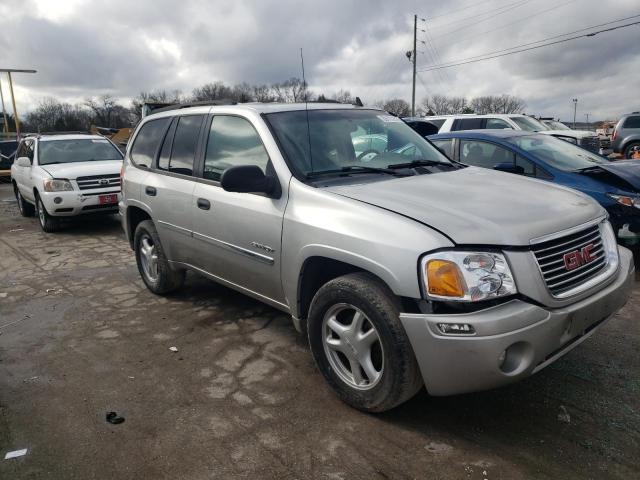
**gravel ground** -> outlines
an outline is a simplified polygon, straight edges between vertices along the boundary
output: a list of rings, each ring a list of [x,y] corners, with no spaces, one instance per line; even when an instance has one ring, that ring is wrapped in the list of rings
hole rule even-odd
[[[397,409],[381,415],[366,415],[345,406],[333,395],[314,366],[308,347],[284,314],[193,274],[182,291],[168,298],[154,296],[144,288],[117,219],[109,217],[74,223],[59,234],[43,234],[35,220],[20,217],[8,185],[0,185],[0,479],[149,479],[284,478],[572,479],[639,478],[640,426],[640,283],[636,284],[631,302],[593,337],[553,365],[526,381],[494,391],[446,398],[431,398],[424,392]],[[108,411],[116,411],[126,422],[114,426],[104,420]],[[5,452],[28,448],[24,457],[3,461]]]

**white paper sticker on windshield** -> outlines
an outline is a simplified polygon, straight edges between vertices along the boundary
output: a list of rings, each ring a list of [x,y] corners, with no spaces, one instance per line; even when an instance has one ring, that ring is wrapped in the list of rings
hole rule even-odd
[[[401,123],[403,121],[399,118],[391,115],[377,115],[377,117],[381,120],[386,123],[399,122]]]
[[[92,139],[92,142],[95,143],[108,143],[108,140],[104,139]]]

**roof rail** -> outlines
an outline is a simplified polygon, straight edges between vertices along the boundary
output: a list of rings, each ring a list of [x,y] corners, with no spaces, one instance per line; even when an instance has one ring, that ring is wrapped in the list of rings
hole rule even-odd
[[[219,99],[221,100],[205,101],[200,101],[183,103],[179,103],[156,109],[153,110],[152,113],[156,113],[192,107],[201,106],[216,106],[231,105],[235,105],[238,103],[236,101],[229,99]]]

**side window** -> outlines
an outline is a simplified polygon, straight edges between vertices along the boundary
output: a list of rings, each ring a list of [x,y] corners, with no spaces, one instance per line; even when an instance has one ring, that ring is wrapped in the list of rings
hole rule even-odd
[[[519,155],[516,155],[515,162],[516,167],[521,167],[523,170],[521,174],[534,177],[536,176],[536,165],[530,161],[524,158]]]
[[[465,164],[487,168],[494,168],[497,164],[504,163],[509,163],[513,164],[514,160],[514,154],[510,151],[500,146],[487,142],[471,140],[460,140],[460,161]]]
[[[444,152],[447,157],[451,159],[452,158],[452,139],[445,139],[443,140],[432,140],[432,143],[437,147]]]
[[[505,121],[501,119],[497,118],[487,118],[485,128],[488,129],[511,129],[512,127]]]
[[[168,117],[149,121],[142,126],[135,139],[130,152],[130,157],[135,165],[148,168],[152,165],[157,150],[165,132],[166,127],[171,119]]]
[[[22,157],[26,156],[25,153],[25,146],[26,142],[24,141],[22,142],[21,142],[16,151],[15,159]]]
[[[636,129],[640,129],[640,116],[630,116],[625,120],[622,128]]]
[[[193,175],[193,168],[200,129],[204,116],[202,115],[187,115],[178,117],[175,129],[175,135],[171,135],[171,131],[168,132],[163,145],[158,163],[158,168],[174,173],[191,176]],[[170,156],[168,151],[172,138],[173,137]]]
[[[258,165],[265,173],[269,159],[268,155],[257,132],[248,120],[239,117],[219,115],[214,117],[211,126],[207,143],[203,176],[207,179],[219,181],[223,171],[232,166],[245,165]]]
[[[454,131],[481,129],[484,127],[482,127],[483,119],[481,118],[464,118],[455,120],[451,130]]]

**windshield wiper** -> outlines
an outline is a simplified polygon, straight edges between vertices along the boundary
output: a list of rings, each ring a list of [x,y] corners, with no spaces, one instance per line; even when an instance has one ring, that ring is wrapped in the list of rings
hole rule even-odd
[[[400,174],[394,170],[389,168],[380,168],[364,166],[358,166],[354,165],[352,166],[347,166],[337,169],[332,169],[316,171],[310,172],[306,174],[306,178],[312,178],[325,175],[338,174],[367,173],[380,173],[397,176],[405,176]]]
[[[395,164],[388,165],[388,169],[395,169],[412,168],[420,166],[446,166],[454,168],[458,167],[457,165],[451,162],[446,162],[431,160],[424,160],[414,160],[410,162]]]

